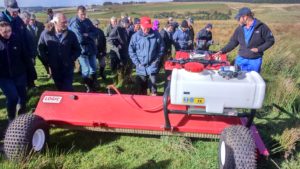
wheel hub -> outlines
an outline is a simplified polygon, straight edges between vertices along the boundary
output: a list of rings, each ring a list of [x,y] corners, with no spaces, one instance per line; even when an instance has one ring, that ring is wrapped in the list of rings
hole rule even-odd
[[[38,129],[34,132],[32,140],[32,147],[34,151],[38,151],[42,150],[43,147],[45,143],[45,133],[42,129]]]
[[[226,152],[226,148],[225,143],[226,142],[222,141],[221,146],[221,153],[220,151],[221,158],[221,162],[224,167],[225,164]]]

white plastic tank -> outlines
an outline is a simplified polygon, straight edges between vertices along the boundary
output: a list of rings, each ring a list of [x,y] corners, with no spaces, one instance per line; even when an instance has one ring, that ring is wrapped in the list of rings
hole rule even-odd
[[[265,94],[265,90],[266,86],[264,81],[260,75],[256,72],[252,71],[252,72],[245,73],[241,76],[237,78],[226,79],[219,75],[217,71],[209,70],[205,70],[199,73],[189,72],[183,69],[174,69],[172,72],[171,84],[170,93],[171,104],[177,105],[206,106],[206,112],[213,113],[223,113],[224,108],[235,108],[258,109],[262,107],[263,102]]]

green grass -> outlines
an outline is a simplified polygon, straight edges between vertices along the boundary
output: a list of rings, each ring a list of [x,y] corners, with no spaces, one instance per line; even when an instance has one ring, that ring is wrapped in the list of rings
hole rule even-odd
[[[19,168],[23,169],[32,168],[54,169],[59,168],[104,168],[108,169],[123,168],[142,169],[170,168],[191,169],[195,168],[209,169],[218,167],[217,153],[218,149],[218,140],[194,139],[175,137],[164,137],[123,134],[99,133],[92,132],[72,131],[60,129],[52,129],[49,144],[45,152],[32,156],[29,160],[18,163],[9,162],[0,153],[0,168]],[[268,25],[273,31],[276,41],[275,45],[265,53],[262,75],[267,83],[267,91],[264,106],[257,114],[255,122],[263,139],[271,154],[268,160],[262,158],[259,162],[259,168],[276,168],[274,163],[285,169],[298,169],[300,165],[300,148],[298,143],[293,151],[293,156],[285,159],[284,154],[287,150],[288,145],[282,145],[278,142],[282,139],[283,132],[287,129],[299,128],[300,116],[300,49],[299,29],[300,21],[300,5],[291,6],[256,4],[246,4],[255,10],[256,16]],[[200,10],[208,10],[227,11],[231,8],[235,9],[246,5],[238,3],[224,3],[220,4],[212,3],[164,3],[156,4],[111,7],[111,10],[98,11],[94,13],[90,13],[90,17],[95,17],[102,20],[101,27],[105,27],[108,18],[114,15],[118,17],[122,11],[126,11],[137,16],[159,12],[169,11],[180,12]],[[210,22],[214,23],[214,39],[221,44],[213,46],[213,50],[219,50],[229,39],[234,29],[237,25],[236,21],[196,21],[194,27],[196,31],[201,29],[206,23]],[[29,91],[29,96],[28,106],[29,110],[35,107],[43,90],[55,90],[53,82],[45,77],[45,71],[38,61],[36,67],[39,78],[36,82],[39,87],[35,90]],[[1,137],[7,126],[4,95],[0,94],[0,131]],[[76,75],[74,84],[76,91],[84,91],[80,75]],[[101,92],[106,92],[105,86],[113,82],[108,68],[108,81],[98,80],[101,84]],[[133,86],[120,86],[123,93],[132,93]],[[235,58],[237,50],[229,54],[230,61]],[[45,21],[45,14],[38,14],[38,18]],[[74,10],[69,10],[67,16],[74,16]],[[159,83],[159,91],[162,92],[163,82]]]

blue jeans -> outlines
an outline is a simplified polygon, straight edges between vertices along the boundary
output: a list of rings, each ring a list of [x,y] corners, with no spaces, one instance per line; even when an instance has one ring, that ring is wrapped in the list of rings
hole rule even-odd
[[[25,113],[26,111],[27,91],[26,92],[27,79],[26,74],[23,74],[23,75],[13,78],[0,78],[0,87],[2,91],[6,97],[6,106],[9,120],[13,120],[16,116],[17,106],[18,102],[20,104],[20,108],[18,111],[18,113],[19,115]]]
[[[91,75],[95,74],[97,69],[97,64],[96,55],[88,56],[84,55],[80,55],[79,60],[80,65],[81,67],[81,71],[83,78],[87,78],[91,77]]]
[[[250,59],[244,58],[240,56],[237,56],[235,60],[235,65],[237,65],[242,69],[240,70],[249,72],[251,71],[255,71],[259,73],[260,73],[261,69],[262,61],[262,57],[260,57],[256,59]]]

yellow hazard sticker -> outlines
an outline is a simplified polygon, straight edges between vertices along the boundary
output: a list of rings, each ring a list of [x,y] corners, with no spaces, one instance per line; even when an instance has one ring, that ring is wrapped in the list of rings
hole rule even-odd
[[[204,98],[200,98],[188,97],[184,97],[183,99],[183,103],[198,104],[204,104],[205,103],[205,99]]]
[[[197,104],[204,104],[205,103],[205,99],[203,98],[194,98],[194,103]]]

